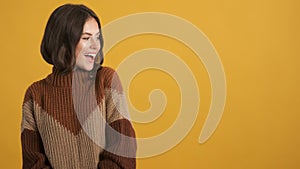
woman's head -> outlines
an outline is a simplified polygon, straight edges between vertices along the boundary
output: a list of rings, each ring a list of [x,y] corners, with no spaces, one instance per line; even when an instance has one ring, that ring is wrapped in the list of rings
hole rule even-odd
[[[102,51],[103,45],[103,41],[100,22],[98,18],[94,12],[90,9],[83,5],[66,4],[61,6],[54,10],[49,19],[47,24],[41,45],[41,53],[46,62],[53,65],[58,71],[65,72],[70,72],[76,67],[89,71],[93,69],[97,69],[98,65],[102,64],[103,60],[103,55]]]

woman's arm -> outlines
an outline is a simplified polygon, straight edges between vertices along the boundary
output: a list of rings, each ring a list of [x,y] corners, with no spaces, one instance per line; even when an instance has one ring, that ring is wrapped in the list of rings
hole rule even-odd
[[[98,167],[101,169],[135,169],[136,167],[136,159],[131,156],[135,155],[136,149],[136,145],[135,141],[129,140],[118,134],[111,134],[107,132],[106,135],[106,145],[105,149],[100,155],[100,161]],[[114,121],[113,123],[109,124],[110,127],[121,134],[134,138],[135,136],[134,131],[130,122],[126,119],[122,119],[120,120]],[[125,157],[124,157],[120,155],[125,155]]]
[[[113,69],[109,68],[103,68],[104,73],[106,77],[104,86],[105,92],[106,118],[106,144],[105,149],[100,155],[100,160],[98,168],[103,169],[136,169],[136,157],[135,159],[137,145],[136,144],[135,133],[132,125],[129,118],[125,97],[120,80],[117,74]]]
[[[41,138],[36,126],[36,124],[33,113],[34,113],[34,103],[31,92],[29,88],[26,92],[22,108],[22,115],[21,132],[22,154],[23,165],[22,169],[49,169],[51,168],[49,163],[44,152],[44,150]]]

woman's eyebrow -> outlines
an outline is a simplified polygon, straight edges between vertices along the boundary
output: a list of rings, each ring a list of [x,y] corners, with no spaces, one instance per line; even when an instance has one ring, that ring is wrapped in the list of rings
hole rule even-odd
[[[83,35],[92,35],[92,34],[88,32],[84,32],[84,33],[81,34]]]
[[[88,32],[85,32],[81,34],[84,35],[89,35],[91,36],[94,35]],[[97,33],[95,34],[98,35],[101,33],[99,32]]]

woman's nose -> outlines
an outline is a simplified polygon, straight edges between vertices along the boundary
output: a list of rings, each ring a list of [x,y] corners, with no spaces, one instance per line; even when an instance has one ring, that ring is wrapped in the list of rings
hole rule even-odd
[[[91,38],[90,44],[90,48],[95,49],[96,49],[100,47],[100,43],[98,43],[98,42],[95,38]]]

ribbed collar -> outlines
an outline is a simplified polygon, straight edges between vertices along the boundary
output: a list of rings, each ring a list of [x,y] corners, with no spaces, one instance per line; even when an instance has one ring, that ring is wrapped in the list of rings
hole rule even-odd
[[[84,84],[94,79],[91,77],[91,73],[86,71],[80,70],[78,69],[73,71],[69,73],[64,74],[60,72],[54,67],[52,69],[52,73],[46,78],[46,82],[52,85],[52,86],[61,87],[72,87],[72,81],[75,81]]]

